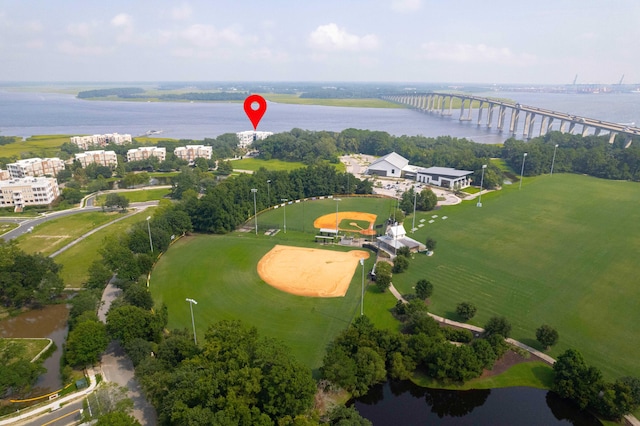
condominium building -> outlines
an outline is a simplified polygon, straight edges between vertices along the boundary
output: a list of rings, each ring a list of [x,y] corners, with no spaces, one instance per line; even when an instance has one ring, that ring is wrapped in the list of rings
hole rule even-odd
[[[157,157],[160,162],[164,161],[166,158],[166,147],[139,147],[141,148],[131,149],[127,151],[127,162],[145,160],[152,156]]]
[[[30,158],[7,164],[7,169],[11,178],[20,178],[28,176],[57,176],[58,172],[65,169],[65,163],[59,158]]]
[[[86,150],[94,146],[103,147],[110,143],[113,143],[117,145],[121,145],[132,142],[132,138],[130,134],[123,134],[114,133],[110,134],[81,136],[74,136],[70,138],[71,143],[76,144],[81,150]]]
[[[59,188],[55,178],[35,177],[12,179],[4,181],[0,181],[0,207],[7,207],[14,206],[16,210],[21,210],[23,207],[31,205],[47,205],[52,203],[59,195]]]
[[[252,144],[255,140],[264,140],[269,136],[273,135],[273,132],[253,131],[245,131],[236,133],[238,140],[238,146],[241,148],[245,148]]]
[[[94,151],[87,151],[83,153],[75,154],[75,160],[79,161],[83,168],[86,168],[89,164],[96,163],[100,165],[109,167],[114,168],[117,166],[117,154],[113,151],[96,150]]]
[[[179,158],[191,162],[197,158],[211,159],[212,155],[212,146],[196,145],[188,145],[185,147],[179,147],[174,150],[174,154]]]

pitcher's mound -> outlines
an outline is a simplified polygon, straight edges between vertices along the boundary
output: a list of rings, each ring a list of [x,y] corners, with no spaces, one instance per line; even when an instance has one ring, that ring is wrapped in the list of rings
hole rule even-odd
[[[301,296],[320,297],[340,297],[345,295],[355,272],[359,264],[360,259],[369,257],[368,251],[356,250],[345,252],[277,245],[259,261],[257,268],[258,273],[263,280],[270,285],[282,291]]]

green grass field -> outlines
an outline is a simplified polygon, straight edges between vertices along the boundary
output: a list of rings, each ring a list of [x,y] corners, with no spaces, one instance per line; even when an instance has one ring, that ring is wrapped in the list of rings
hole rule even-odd
[[[512,337],[532,346],[540,348],[535,339],[535,329],[545,322],[559,330],[560,342],[549,353],[555,357],[568,348],[578,348],[589,364],[598,366],[609,380],[624,375],[640,376],[640,367],[636,361],[640,330],[640,311],[635,307],[640,291],[637,285],[637,254],[640,248],[640,212],[637,208],[638,183],[607,181],[584,176],[558,174],[525,179],[521,190],[515,185],[505,186],[505,190],[483,196],[483,207],[478,209],[473,201],[418,216],[425,219],[425,226],[416,232],[416,239],[423,241],[429,235],[438,242],[434,257],[416,256],[407,272],[393,276],[394,285],[403,293],[411,292],[418,278],[430,279],[435,288],[430,305],[430,311],[456,320],[455,306],[462,301],[473,302],[479,309],[471,323],[482,326],[492,315],[505,315],[513,325]]]
[[[46,348],[49,343],[49,339],[35,338],[32,339],[28,338],[0,338],[0,352],[4,349],[5,345],[11,344],[20,346],[22,351],[20,358],[30,361],[44,349]]]
[[[130,191],[123,191],[117,192],[121,195],[127,198],[131,202],[144,202],[148,201],[159,200],[167,196],[171,192],[171,188],[154,188],[150,189],[146,189]],[[100,206],[106,201],[107,194],[100,194],[96,199],[96,205]]]
[[[640,294],[636,281],[636,255],[640,248],[640,212],[637,208],[637,183],[609,181],[583,176],[558,174],[526,179],[520,191],[517,185],[507,185],[503,190],[483,196],[484,207],[478,209],[473,201],[417,215],[416,222],[424,225],[412,237],[423,242],[429,235],[439,242],[434,256],[415,255],[407,272],[393,276],[394,285],[403,293],[410,293],[417,280],[427,277],[436,287],[429,306],[433,313],[456,319],[455,306],[461,301],[470,301],[478,306],[478,314],[470,323],[482,326],[492,315],[505,315],[513,325],[512,337],[536,348],[535,329],[545,322],[560,331],[560,341],[549,353],[555,357],[568,348],[575,348],[582,352],[587,362],[601,369],[608,379],[640,373],[635,357],[640,329],[640,315],[635,302]],[[262,212],[258,217],[259,235],[236,233],[226,236],[203,236],[184,241],[170,250],[154,272],[152,283],[154,297],[170,304],[172,326],[189,327],[188,306],[182,300],[186,297],[203,298],[198,308],[200,334],[214,320],[233,317],[241,318],[289,344],[300,358],[313,367],[319,366],[324,346],[357,308],[351,289],[344,301],[350,307],[345,311],[336,305],[326,306],[342,324],[330,323],[331,332],[310,326],[308,339],[302,339],[298,321],[313,323],[310,308],[315,302],[283,294],[261,284],[255,273],[255,263],[275,244],[310,245],[313,219],[335,211],[336,201],[323,200],[286,205],[287,234],[281,232],[270,238],[263,233],[266,229],[282,228],[285,212],[282,207]],[[339,211],[364,211],[378,214],[378,225],[392,212],[393,202],[387,199],[343,198],[338,204]],[[368,288],[364,311],[379,325],[392,329],[398,325],[386,316],[395,301]],[[203,253],[214,253],[206,262],[199,260]]]
[[[230,161],[233,169],[242,170],[247,170],[256,171],[263,167],[268,170],[275,171],[289,171],[305,167],[305,164],[300,162],[287,162],[275,159],[265,160],[254,158],[242,158],[244,159]]]
[[[30,137],[23,141],[16,142],[2,146],[1,155],[3,157],[10,157],[15,156],[19,157],[23,154],[35,155],[42,157],[52,157],[58,153],[62,144],[70,141],[70,135],[39,135]]]
[[[148,209],[134,214],[128,218],[113,224],[89,236],[82,241],[55,257],[55,262],[63,266],[60,274],[67,288],[81,288],[88,278],[88,270],[93,261],[100,258],[98,251],[102,246],[104,239],[107,235],[126,232],[134,223],[144,221],[146,216],[153,210]],[[115,213],[116,216],[111,216],[112,220],[121,217],[121,214]]]
[[[19,247],[27,253],[34,253],[39,252],[45,255],[49,255],[84,234],[101,225],[119,217],[117,213],[91,212],[86,212],[67,216],[51,220],[43,223],[35,227],[33,232],[22,235],[16,239]]]

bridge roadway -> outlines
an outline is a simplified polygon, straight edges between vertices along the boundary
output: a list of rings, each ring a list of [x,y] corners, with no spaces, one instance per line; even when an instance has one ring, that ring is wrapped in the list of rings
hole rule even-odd
[[[460,121],[473,121],[472,114],[474,101],[478,106],[477,111],[477,126],[482,125],[484,111],[487,110],[486,127],[491,129],[497,109],[497,119],[496,126],[499,131],[504,130],[506,111],[510,110],[509,132],[516,136],[521,113],[525,113],[523,133],[523,137],[529,139],[533,136],[533,131],[536,117],[540,116],[539,136],[541,136],[552,130],[553,125],[556,120],[560,122],[558,130],[563,133],[573,133],[578,125],[582,126],[582,135],[586,136],[591,128],[596,136],[604,132],[609,134],[609,143],[613,143],[617,135],[623,136],[625,147],[630,145],[633,137],[640,136],[640,128],[627,125],[599,120],[517,103],[470,95],[429,92],[421,93],[392,95],[382,96],[383,99],[408,106],[427,113],[434,113],[445,116],[453,116],[453,99],[460,99]]]

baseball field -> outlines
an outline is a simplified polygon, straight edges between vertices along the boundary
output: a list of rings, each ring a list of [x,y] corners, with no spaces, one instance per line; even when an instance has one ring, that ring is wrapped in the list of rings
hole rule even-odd
[[[414,255],[407,272],[393,276],[394,285],[403,293],[410,293],[417,279],[428,278],[436,287],[428,308],[434,313],[455,319],[455,306],[462,301],[473,302],[479,309],[471,323],[482,325],[492,315],[505,315],[513,325],[513,337],[535,347],[535,329],[545,322],[560,332],[560,342],[549,352],[553,357],[570,347],[581,350],[587,362],[600,368],[607,378],[640,374],[635,358],[640,333],[640,313],[635,306],[639,295],[636,254],[640,248],[640,212],[637,208],[637,183],[606,181],[583,176],[558,174],[525,180],[522,188],[507,186],[500,192],[483,195],[483,207],[478,209],[473,201],[417,215],[414,238],[423,242],[429,235],[437,240],[435,256]],[[314,243],[314,221],[322,217],[335,217],[342,234],[355,238],[372,238],[360,232],[370,226],[366,220],[342,217],[340,212],[361,212],[376,215],[372,229],[382,232],[380,226],[396,206],[389,199],[343,198],[339,202],[329,199],[287,204],[258,214],[258,235],[252,219],[243,231],[221,236],[198,235],[179,240],[159,261],[151,278],[151,290],[156,301],[168,303],[171,327],[192,328],[187,296],[199,302],[193,307],[198,336],[202,337],[208,325],[220,319],[239,318],[258,328],[260,332],[285,342],[300,359],[313,368],[319,367],[327,343],[359,313],[361,275],[357,254],[353,255],[351,269],[344,273],[350,281],[344,297],[311,297],[295,295],[278,289],[261,278],[258,267],[262,259],[277,246],[295,247],[345,253],[358,248]],[[376,317],[390,316],[387,310],[394,301],[375,299],[369,290],[365,296],[365,312]],[[306,281],[304,273],[287,272],[292,281]],[[371,270],[373,255],[365,262],[365,271]],[[375,323],[388,323],[386,319],[374,318]],[[410,216],[404,224],[410,228]]]

